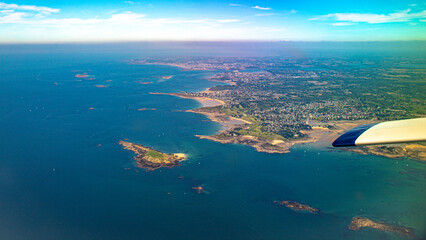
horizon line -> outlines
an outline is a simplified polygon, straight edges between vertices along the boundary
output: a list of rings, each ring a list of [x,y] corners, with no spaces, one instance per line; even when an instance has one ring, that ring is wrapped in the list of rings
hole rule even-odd
[[[414,42],[425,42],[426,44],[426,39],[421,40],[419,39],[417,40],[314,40],[310,41],[304,40],[128,40],[106,41],[73,41],[41,42],[37,41],[31,42],[0,42],[0,45],[62,45],[70,44],[68,45],[93,44],[109,44],[132,43],[381,43]]]

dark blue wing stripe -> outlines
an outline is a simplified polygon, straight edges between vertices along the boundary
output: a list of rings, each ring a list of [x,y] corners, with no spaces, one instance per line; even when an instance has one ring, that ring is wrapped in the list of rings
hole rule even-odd
[[[374,123],[372,124],[362,125],[352,129],[342,135],[334,141],[332,145],[335,147],[355,146],[355,142],[358,137],[363,133],[375,125],[379,124],[378,123]]]

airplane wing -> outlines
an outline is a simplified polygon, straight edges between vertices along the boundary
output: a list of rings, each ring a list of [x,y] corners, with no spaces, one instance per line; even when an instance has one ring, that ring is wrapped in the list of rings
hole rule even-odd
[[[333,142],[333,147],[359,146],[366,145],[383,144],[398,143],[415,142],[426,141],[426,118],[415,118],[417,119],[412,119],[392,121],[363,125],[359,126],[348,131],[342,135]]]

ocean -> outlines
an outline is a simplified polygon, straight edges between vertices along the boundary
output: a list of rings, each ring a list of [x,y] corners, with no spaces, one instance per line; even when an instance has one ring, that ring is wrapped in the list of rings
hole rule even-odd
[[[426,163],[410,159],[389,159],[384,157],[361,155],[332,148],[325,143],[295,145],[288,154],[276,154],[260,153],[248,146],[220,143],[199,139],[193,135],[211,135],[220,130],[220,125],[209,120],[205,116],[184,111],[202,106],[197,101],[166,95],[151,95],[152,92],[200,91],[219,84],[204,79],[214,72],[198,71],[183,71],[177,67],[154,65],[131,65],[128,60],[145,56],[174,54],[181,55],[195,53],[140,50],[107,52],[101,48],[92,50],[63,46],[27,52],[14,45],[15,50],[3,48],[0,52],[0,239],[331,239],[407,239],[396,234],[372,229],[353,231],[347,228],[354,216],[366,217],[373,220],[413,228],[417,237],[426,236]],[[123,139],[148,146],[167,153],[186,153],[189,158],[178,167],[147,172],[135,167],[132,152],[122,149],[118,142]],[[282,200],[296,201],[320,209],[320,214],[305,214],[271,203]],[[201,185],[206,191],[199,195],[194,188]],[[78,79],[75,75],[85,73],[90,77]],[[172,75],[171,79],[157,78]],[[137,111],[142,108],[154,110]]]

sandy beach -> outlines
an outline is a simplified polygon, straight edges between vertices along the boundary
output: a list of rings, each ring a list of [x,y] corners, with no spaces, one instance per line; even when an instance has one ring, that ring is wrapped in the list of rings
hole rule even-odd
[[[183,98],[189,99],[193,99],[197,101],[202,104],[202,107],[212,107],[221,106],[225,104],[225,102],[220,100],[215,99],[206,97],[188,97],[177,94],[170,94],[168,95],[177,96]]]
[[[224,101],[207,97],[197,97],[187,96],[182,94],[176,93],[166,94],[168,95],[176,96],[182,98],[188,99],[192,99],[197,101],[203,106],[197,109],[187,110],[187,112],[190,112],[202,114],[208,117],[212,121],[221,124],[222,128],[220,131],[222,133],[233,129],[239,126],[247,124],[252,124],[249,121],[229,116],[226,115],[218,111],[203,111],[203,108],[221,106],[225,105]],[[208,91],[207,88],[204,92]]]
[[[197,101],[202,104],[202,107],[211,107],[220,106],[225,104],[225,102],[220,100],[215,99],[206,97],[192,97],[188,96],[178,93],[157,93],[153,92],[149,94],[156,95],[167,95],[176,96],[182,98],[189,99],[193,99]]]

